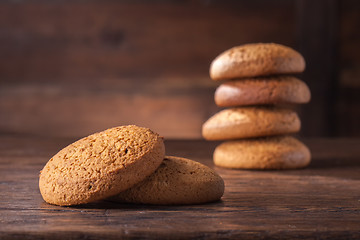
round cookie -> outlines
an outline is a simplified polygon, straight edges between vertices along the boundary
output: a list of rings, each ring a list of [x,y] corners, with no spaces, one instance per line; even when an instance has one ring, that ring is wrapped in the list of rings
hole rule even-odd
[[[216,89],[215,96],[215,102],[218,106],[223,107],[243,106],[250,105],[277,104],[300,104],[309,102],[311,96],[310,91],[306,83],[292,76],[277,76],[275,77],[268,77],[248,78],[228,81],[222,84]]]
[[[304,71],[305,67],[305,61],[301,54],[291,48],[279,44],[271,43],[256,43],[254,44],[247,44],[235,47],[232,48],[222,53],[217,57],[215,58],[210,67],[210,77],[214,80],[230,79],[239,78],[261,76],[277,74],[285,74],[300,73]]]
[[[214,163],[218,166],[227,168],[246,169],[293,169],[306,167],[310,162],[311,155],[309,149],[302,143],[298,140],[290,136],[277,136],[275,137],[270,137],[264,138],[229,141],[223,143],[216,147],[213,156]]]
[[[217,113],[205,122],[202,127],[202,135],[207,140],[228,140],[242,138],[246,138],[268,136],[299,132],[301,124],[297,114],[295,111],[288,109],[270,106],[272,107],[257,106],[259,107],[242,107],[225,109]]]
[[[197,162],[188,159],[177,157],[167,156],[159,167],[155,172],[142,182],[110,199],[113,200],[123,202],[162,205],[173,205],[196,204],[216,201],[220,199],[224,192],[224,181],[215,171],[208,167]]]
[[[131,125],[112,128],[89,136],[81,139],[71,144],[60,151],[48,161],[40,174],[39,185],[40,191],[44,200],[49,203],[62,206],[82,204],[106,198],[117,194],[131,187],[141,181],[154,172],[161,163],[164,157],[165,153],[163,138],[149,129]]]

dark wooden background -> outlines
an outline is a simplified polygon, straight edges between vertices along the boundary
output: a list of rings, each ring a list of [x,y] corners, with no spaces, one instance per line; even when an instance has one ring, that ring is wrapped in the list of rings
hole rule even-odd
[[[307,137],[337,136],[348,137],[360,136],[360,0],[297,0],[213,1],[209,0],[187,1],[144,1],[73,1],[61,0],[45,1],[39,0],[21,1],[0,1],[0,134],[17,133],[71,137],[81,136],[116,125],[133,124],[150,127],[167,138],[201,138],[201,124],[219,109],[213,102],[213,93],[218,84],[210,80],[208,70],[211,60],[221,52],[233,46],[251,42],[276,42],[290,46],[302,52],[307,62],[306,72],[299,76],[311,87],[313,98],[310,104],[298,108],[303,124],[301,135]]]

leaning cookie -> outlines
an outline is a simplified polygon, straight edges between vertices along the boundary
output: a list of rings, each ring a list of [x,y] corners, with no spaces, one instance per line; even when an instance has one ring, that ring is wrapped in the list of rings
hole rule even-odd
[[[146,128],[131,125],[113,128],[91,135],[71,144],[60,151],[50,159],[43,169],[40,174],[39,186],[42,197],[47,202],[52,204],[64,206],[82,204],[91,202],[112,196],[131,187],[144,179],[155,171],[161,163],[165,154],[165,150],[163,140],[159,135]]]
[[[241,107],[225,109],[217,113],[205,122],[202,127],[202,135],[207,140],[228,140],[242,138],[248,138],[268,136],[292,133],[300,131],[301,123],[296,112],[292,110],[288,109],[270,106],[268,107],[258,106],[256,107]]]
[[[111,198],[110,200],[122,202],[147,204],[162,205],[174,205],[197,204],[218,201],[222,196],[224,192],[224,181],[215,171],[206,166],[194,161],[188,159],[177,157],[167,156],[160,166],[155,172],[142,182],[131,188]]]
[[[215,102],[218,106],[223,107],[243,106],[250,105],[277,104],[301,104],[309,102],[311,96],[310,91],[306,83],[292,76],[274,76],[272,77],[268,77],[248,78],[228,81],[222,84],[216,89],[215,96]]]
[[[258,43],[254,44],[247,44],[235,47],[232,48],[222,53],[211,63],[210,70],[210,75],[213,80],[231,79],[238,78],[262,76],[277,74],[285,74],[300,73],[304,71],[305,67],[305,61],[301,54],[293,49],[279,44],[271,43]]]
[[[277,136],[275,137],[271,137],[255,139],[248,139],[224,142],[217,147],[214,152],[213,157],[215,165],[226,168],[243,169],[293,169],[306,167],[310,162],[311,155],[309,149],[302,143],[298,140],[290,136]]]

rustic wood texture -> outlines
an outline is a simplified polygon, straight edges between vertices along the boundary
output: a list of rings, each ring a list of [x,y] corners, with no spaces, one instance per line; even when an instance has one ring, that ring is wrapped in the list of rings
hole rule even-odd
[[[312,151],[313,161],[309,167],[301,170],[283,171],[245,171],[214,168],[225,180],[226,188],[222,201],[210,204],[183,206],[157,206],[118,204],[103,201],[76,207],[60,207],[49,205],[42,200],[38,188],[38,173],[49,158],[59,150],[74,140],[67,138],[50,138],[21,135],[2,135],[0,141],[0,239],[7,239],[168,239],[189,239],[193,238],[210,239],[360,239],[360,213],[359,209],[360,193],[360,160],[359,139],[309,139],[305,141]],[[166,140],[167,154],[188,157],[212,167],[211,153],[218,142]]]
[[[294,26],[293,3],[283,0],[269,3],[262,1],[251,3],[244,1],[213,2],[189,1],[161,1],[154,3],[146,1],[127,2],[101,1],[81,2],[58,1],[52,2],[35,1],[18,3],[8,2],[0,3],[0,104],[0,132],[24,132],[36,134],[40,132],[56,136],[77,136],[118,125],[133,123],[150,127],[166,137],[187,138],[199,138],[202,123],[218,110],[213,101],[213,95],[217,85],[209,77],[208,71],[210,63],[219,53],[235,45],[254,41],[277,42],[289,45],[295,45],[292,30]]]
[[[297,0],[298,22],[298,33],[299,49],[306,60],[306,70],[302,75],[308,84],[312,94],[312,103],[303,107],[304,111],[311,116],[316,116],[318,120],[310,124],[314,120],[311,118],[303,118],[303,124],[310,127],[306,128],[303,133],[308,136],[319,136],[334,135],[334,131],[336,131],[337,117],[334,110],[334,106],[337,100],[336,92],[338,81],[338,56],[339,20],[339,16],[340,12],[338,0],[321,0],[317,1],[301,0]],[[311,35],[311,41],[309,38]]]
[[[341,69],[339,79],[337,97],[337,101],[335,105],[337,120],[338,121],[335,135],[352,136],[359,136],[360,134],[360,108],[360,43],[360,2],[355,0],[349,0],[345,1],[340,1],[341,17],[339,22],[340,26],[340,42],[342,43],[339,47],[339,68]]]
[[[214,105],[213,96],[217,84],[211,81],[208,74],[210,62],[221,52],[233,46],[251,42],[275,42],[287,45],[303,52],[308,63],[305,74],[300,77],[310,85],[313,95],[311,103],[298,109],[303,120],[302,135],[307,136],[360,136],[360,71],[359,27],[360,19],[360,2],[356,0],[330,1],[294,0],[216,1],[110,1],[43,1],[39,0],[25,1],[0,1],[0,133],[10,132],[35,134],[44,133],[48,135],[69,137],[82,135],[117,125],[132,123],[150,127],[165,136],[175,138],[200,138],[201,123],[220,109]]]

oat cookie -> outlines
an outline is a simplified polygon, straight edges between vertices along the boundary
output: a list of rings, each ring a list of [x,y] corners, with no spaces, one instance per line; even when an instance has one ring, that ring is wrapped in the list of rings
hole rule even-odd
[[[227,168],[244,169],[293,169],[306,167],[310,162],[311,157],[309,149],[301,142],[293,137],[289,136],[277,136],[275,137],[271,137],[252,139],[247,139],[225,142],[216,147],[213,156],[214,163],[218,166]]]
[[[267,136],[299,132],[301,124],[297,114],[295,111],[289,109],[270,106],[271,107],[258,106],[256,107],[242,107],[225,109],[217,113],[206,121],[203,125],[202,132],[203,137],[208,140],[227,140],[243,138],[247,138]]]
[[[222,53],[217,57],[215,58],[210,67],[210,75],[213,80],[231,79],[238,78],[261,76],[280,74],[285,74],[300,73],[304,71],[305,67],[305,62],[303,56],[299,53],[291,48],[283,45],[272,43],[252,43],[234,47]]]
[[[301,104],[309,102],[311,95],[308,86],[302,81],[295,77],[289,76],[277,76],[273,77],[266,77],[248,78],[228,81],[222,84],[216,89],[215,96],[215,102],[218,106],[223,107],[245,106],[250,105],[279,104]]]
[[[131,125],[112,128],[89,136],[81,139],[64,148],[51,158],[40,173],[39,186],[41,194],[44,200],[49,203],[61,206],[83,204],[106,198],[117,194],[131,187],[141,181],[154,172],[161,163],[164,157],[165,151],[163,138],[149,129]]]
[[[169,156],[164,158],[164,161],[156,171],[142,182],[131,188],[113,197],[112,200],[123,202],[164,205],[171,205],[196,204],[216,201],[220,199],[224,192],[224,183],[222,178],[212,169],[200,163],[188,159],[177,157]]]

